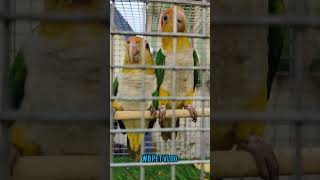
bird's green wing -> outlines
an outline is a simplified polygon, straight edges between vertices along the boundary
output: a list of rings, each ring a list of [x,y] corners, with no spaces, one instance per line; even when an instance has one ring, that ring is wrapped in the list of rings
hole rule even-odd
[[[157,66],[165,65],[165,56],[162,52],[162,48],[161,50],[160,48],[156,56],[155,62]],[[164,76],[164,69],[155,69],[155,71],[157,79],[157,89],[159,89],[161,84],[162,84]]]
[[[157,87],[153,93],[152,96],[155,97],[159,97],[159,89],[161,84],[162,84],[164,76],[164,69],[155,69],[155,73],[157,81]],[[165,55],[163,54],[161,49],[160,48],[156,55],[155,61],[155,65],[160,66],[165,64]],[[159,104],[159,100],[158,99],[154,99],[156,100],[153,100],[153,105],[155,109],[158,109]],[[156,119],[151,121],[150,122],[148,128],[152,128],[153,126],[156,121]]]
[[[201,79],[201,71],[199,69],[195,69],[194,72],[194,90],[197,84]],[[193,51],[194,66],[199,66],[200,64],[200,62],[198,56],[196,52],[196,50]]]
[[[24,95],[24,89],[27,73],[27,69],[22,52],[18,52],[16,56],[13,64],[10,71],[9,76],[9,86],[10,100],[10,104],[11,108],[18,109],[20,108]]]
[[[112,87],[112,92],[113,96],[116,96],[117,95],[119,83],[117,78],[117,76],[113,82]]]
[[[113,82],[112,87],[112,95],[115,96],[117,95],[119,83],[117,77],[116,77]],[[114,122],[114,124],[116,127],[116,123],[115,122],[118,122],[119,126],[121,129],[125,129],[125,125],[124,124],[121,120],[117,120],[117,121]]]
[[[269,28],[268,41],[269,48],[268,63],[268,68],[267,89],[267,97],[269,98],[272,85],[275,76],[280,62],[283,48],[284,44],[284,40],[286,32],[286,28],[283,26],[270,26]],[[284,14],[285,12],[285,8],[283,0],[269,0],[269,14],[273,15],[277,15]]]
[[[153,102],[153,107],[156,107],[154,108],[158,109],[159,103],[160,102],[156,99],[154,99]],[[152,96],[155,97],[159,97],[159,93],[158,88],[153,92]]]

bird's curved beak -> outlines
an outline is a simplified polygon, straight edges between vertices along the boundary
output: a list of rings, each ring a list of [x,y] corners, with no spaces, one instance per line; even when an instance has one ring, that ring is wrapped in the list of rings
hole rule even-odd
[[[139,61],[139,51],[138,47],[136,43],[130,43],[129,46],[129,54],[130,62],[133,63],[138,63]]]

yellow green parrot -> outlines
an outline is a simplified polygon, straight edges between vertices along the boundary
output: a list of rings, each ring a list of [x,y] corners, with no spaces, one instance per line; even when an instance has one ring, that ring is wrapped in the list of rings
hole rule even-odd
[[[107,49],[106,44],[106,27],[104,23],[100,22],[83,22],[79,23],[43,21],[33,30],[31,35],[22,45],[11,67],[10,80],[11,106],[19,112],[25,113],[32,112],[64,113],[73,112],[84,112],[93,113],[102,111],[101,105],[100,88],[100,83],[101,61]],[[17,121],[11,126],[11,142],[16,148],[21,155],[47,155],[70,154],[95,154],[99,152],[99,144],[97,129],[97,125],[90,125],[54,126]],[[71,1],[59,0],[43,0],[44,12],[65,13],[80,13],[93,14],[105,12],[105,1],[101,0],[75,0]]]
[[[195,88],[199,78],[200,72],[199,70],[175,70],[176,74],[175,87],[175,93],[176,97],[190,97],[194,96]],[[190,40],[188,37],[177,37],[176,51],[176,57],[175,66],[181,66],[190,67],[199,66],[199,60],[196,51],[192,48]],[[170,66],[173,62],[173,37],[167,37],[163,36],[162,39],[162,48],[160,48],[156,56],[156,65],[161,65]],[[174,92],[172,90],[172,70],[164,69],[157,69],[156,72],[157,76],[157,80],[159,95],[160,97],[167,96],[172,96]],[[171,100],[159,100],[159,122],[161,127],[171,128],[171,118],[165,118],[166,108],[172,108]],[[172,6],[163,12],[161,18],[161,24],[162,32],[173,32],[173,23],[174,19],[173,14],[173,10],[174,6]],[[182,7],[176,6],[177,23],[177,32],[186,32],[186,16]],[[196,122],[197,118],[197,113],[195,109],[192,105],[192,100],[182,100],[178,101],[175,101],[176,109],[184,108],[188,109],[194,122]],[[164,141],[171,139],[171,132],[163,132],[161,134]],[[175,126],[178,127],[179,125],[179,118],[177,118]]]
[[[276,73],[282,52],[285,29],[284,27],[274,27],[270,26],[270,28],[246,26],[217,26],[212,29],[213,39],[213,44],[211,48],[212,54],[214,71],[212,75],[212,83],[213,92],[211,101],[213,101],[213,112],[225,112],[223,111],[234,112],[242,111],[251,112],[265,112],[267,108],[267,103],[271,88],[272,82]],[[279,180],[279,166],[271,145],[266,142],[263,138],[265,128],[265,124],[257,119],[256,121],[246,120],[229,123],[214,122],[212,127],[211,146],[211,150],[229,150],[233,149],[249,151],[257,162],[257,166],[260,176],[265,180]],[[283,14],[285,9],[283,0],[268,0],[268,8],[259,4],[260,10],[255,7],[253,1],[245,1],[237,2],[230,0],[222,0],[216,2],[213,11],[215,15],[250,16]],[[254,11],[247,7],[255,8]]]
[[[157,95],[157,81],[155,73],[155,69],[135,69],[123,68],[116,78],[113,83],[113,94],[118,97],[141,97],[143,88],[143,80],[142,78],[145,73],[145,93],[142,97],[151,97]],[[143,57],[143,48],[145,49],[145,63],[150,66],[154,65],[154,61],[151,55],[149,43],[141,37],[133,36],[128,38],[125,47],[125,52],[124,65],[142,65]],[[156,120],[156,116],[157,101],[148,100],[143,102],[133,101],[117,100],[112,101],[112,106],[115,111],[140,111],[141,105],[147,110],[148,109],[153,117],[155,117],[155,119],[145,120],[144,128],[152,128]],[[141,144],[144,138],[144,133],[134,133],[128,132],[127,135],[128,144],[128,148],[129,154],[133,156],[137,161],[140,156],[140,150]],[[124,126],[125,129],[139,129],[141,126],[141,118],[132,120],[120,121],[119,120],[120,126]],[[145,45],[143,46],[143,40]]]

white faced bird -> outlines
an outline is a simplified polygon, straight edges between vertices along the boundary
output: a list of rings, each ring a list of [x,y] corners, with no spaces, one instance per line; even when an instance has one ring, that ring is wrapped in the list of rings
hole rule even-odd
[[[200,70],[180,70],[160,69],[156,69],[159,97],[163,97],[175,95],[177,97],[193,97],[196,85],[200,75]],[[189,37],[176,37],[175,62],[176,66],[190,67],[199,66],[199,60],[196,51],[191,47],[191,43]],[[173,45],[174,37],[163,36],[162,39],[162,48],[158,52],[156,56],[156,65],[169,66],[174,63],[173,55]],[[159,122],[161,127],[164,128],[164,127],[169,128],[171,127],[171,118],[165,118],[166,110],[168,108],[172,108],[172,103],[168,100],[164,100],[160,99],[159,102]],[[174,21],[174,17],[173,10],[174,6],[172,6],[163,13],[161,17],[161,24],[162,32],[173,32]],[[182,33],[187,32],[186,25],[186,16],[183,9],[178,6],[176,8],[177,32]],[[192,100],[179,100],[174,102],[177,109],[184,108],[189,110],[192,119],[195,123],[197,119],[197,113],[195,109],[192,105]],[[162,138],[166,141],[171,138],[171,132],[162,132]],[[172,89],[172,77],[173,71],[176,71],[175,88],[176,89]],[[179,127],[179,118],[177,118],[175,127]]]
[[[132,68],[123,68],[116,78],[113,83],[113,92],[116,97],[141,97],[143,88],[145,88],[144,92],[143,97],[151,97],[157,95],[157,81],[155,73],[155,69],[148,68],[144,69]],[[154,65],[154,61],[151,54],[150,50],[149,43],[141,37],[134,36],[128,38],[125,47],[125,52],[124,65],[143,65],[143,50],[144,48],[145,64],[150,66]],[[154,119],[146,119],[145,121],[144,128],[152,128],[156,120],[156,115],[157,101],[148,100],[146,101],[135,101],[117,100],[117,99],[113,101],[112,105],[115,111],[141,111],[141,104],[145,110],[149,110]],[[144,133],[127,132],[128,147],[129,153],[137,160],[140,156],[140,150],[141,144],[144,138]],[[123,121],[119,120],[120,126],[126,129],[137,129],[141,128],[141,119],[134,119],[132,120],[127,120]],[[145,77],[145,86],[143,86],[143,74]]]

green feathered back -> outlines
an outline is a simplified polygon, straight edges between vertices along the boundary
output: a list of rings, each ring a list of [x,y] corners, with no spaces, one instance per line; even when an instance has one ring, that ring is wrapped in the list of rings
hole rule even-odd
[[[194,70],[194,90],[198,82],[199,84],[201,77],[201,71],[199,69],[195,69],[197,70]],[[194,65],[195,67],[200,65],[200,62],[197,54],[195,50],[193,52]]]
[[[117,77],[116,77],[113,82],[112,85],[112,95],[115,96],[117,95],[119,83]],[[114,122],[117,122],[118,122],[119,126],[121,129],[125,129],[125,125],[124,124],[121,120],[118,120]],[[116,125],[115,123],[113,124]]]
[[[24,90],[25,82],[27,74],[27,70],[23,55],[21,52],[18,52],[16,56],[13,64],[9,74],[9,86],[10,100],[10,104],[11,108],[18,109],[20,108],[24,95]]]

